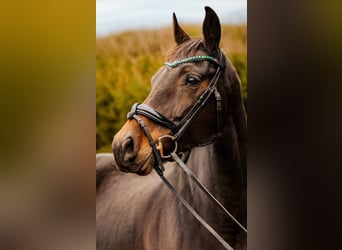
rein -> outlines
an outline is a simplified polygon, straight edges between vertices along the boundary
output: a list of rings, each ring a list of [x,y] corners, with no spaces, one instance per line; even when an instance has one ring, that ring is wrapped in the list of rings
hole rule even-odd
[[[135,119],[143,130],[149,141],[149,143],[151,147],[156,160],[157,160],[157,164],[155,164],[154,168],[164,183],[177,198],[188,210],[214,237],[227,249],[229,250],[233,250],[233,249],[215,230],[196,212],[190,205],[176,190],[172,185],[166,178],[163,173],[165,169],[163,165],[161,156],[158,152],[157,146],[155,142],[154,142],[150,133],[147,128],[146,124],[136,115],[134,113],[130,119]],[[178,159],[181,161],[178,157],[178,156],[174,158],[176,161],[178,164]],[[173,154],[176,155],[173,151],[172,156],[173,158]],[[213,196],[211,195],[211,193],[209,197]],[[202,184],[200,187],[203,186]],[[182,163],[185,165],[183,162]]]
[[[192,178],[192,179],[201,190],[210,198],[227,214],[243,231],[247,233],[247,229],[235,219],[233,215],[230,213],[229,212],[209,191],[199,180],[193,173],[179,157],[176,153],[172,152],[171,154],[172,158],[173,159],[177,162],[178,166],[189,176]]]
[[[217,118],[218,128],[221,129],[221,96],[216,87],[218,81],[224,68],[224,66],[211,56],[195,56],[170,63],[166,61],[165,65],[170,68],[174,68],[182,64],[191,62],[208,61],[214,63],[217,67],[216,72],[209,84],[195,104],[181,120],[177,125],[175,124],[162,114],[148,105],[135,103],[127,115],[127,119],[131,120],[135,119],[144,132],[147,137],[156,161],[154,168],[164,183],[177,198],[202,225],[227,249],[234,250],[186,201],[175,189],[165,177],[163,173],[165,169],[163,165],[163,159],[174,160],[181,168],[207,196],[217,204],[243,231],[247,233],[246,228],[241,225],[207,189],[198,179],[178,156],[177,154],[178,146],[178,141],[193,121],[196,115],[206,104],[212,94],[215,93],[217,112]],[[159,124],[170,129],[174,135],[165,135],[158,138],[158,144],[155,143],[145,123],[138,115],[142,115]],[[164,153],[164,149],[163,144],[173,144],[171,152]],[[220,57],[223,58],[222,52]]]

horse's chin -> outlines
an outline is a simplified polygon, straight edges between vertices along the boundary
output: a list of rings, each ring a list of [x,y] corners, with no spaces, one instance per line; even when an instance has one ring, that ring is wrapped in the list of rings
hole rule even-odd
[[[155,162],[153,154],[150,154],[136,173],[139,175],[144,176],[150,174],[152,172],[153,168]]]
[[[132,173],[137,174],[141,176],[144,176],[149,174],[152,172],[153,168],[155,162],[154,157],[152,153],[150,153],[143,161],[127,164],[121,164],[117,162],[116,161],[114,156],[114,164],[121,172],[128,173]]]

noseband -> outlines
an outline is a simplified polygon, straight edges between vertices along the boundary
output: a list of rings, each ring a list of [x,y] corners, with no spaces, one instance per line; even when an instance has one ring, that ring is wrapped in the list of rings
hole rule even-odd
[[[199,111],[204,108],[210,97],[215,92],[217,115],[218,132],[221,130],[221,113],[222,109],[221,100],[222,102],[221,96],[216,86],[219,79],[225,67],[222,52],[220,62],[212,56],[194,56],[170,63],[166,61],[165,65],[170,68],[175,68],[181,64],[194,62],[207,61],[217,66],[215,74],[207,87],[194,105],[181,120],[178,124],[174,123],[164,115],[148,105],[135,103],[127,115],[127,119],[131,120],[135,119],[144,132],[147,137],[156,161],[154,168],[167,187],[169,188],[178,199],[205,228],[227,249],[233,249],[194,209],[193,209],[168,181],[163,174],[164,168],[162,159],[175,160],[185,173],[190,176],[197,186],[224,211],[247,233],[247,231],[199,181],[185,164],[181,160],[177,155],[178,146],[177,142],[192,123]],[[158,138],[158,144],[155,143],[145,123],[138,115],[144,116],[160,125],[168,128],[172,131],[173,135],[165,135]],[[163,144],[169,144],[173,144],[171,152],[164,153]]]

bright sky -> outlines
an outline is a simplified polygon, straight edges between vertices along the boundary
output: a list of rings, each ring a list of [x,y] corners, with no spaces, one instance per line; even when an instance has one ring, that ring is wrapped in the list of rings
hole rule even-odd
[[[247,23],[247,0],[172,0],[168,1],[154,0],[96,0],[96,32],[97,36],[104,36],[114,32],[132,29],[147,28],[153,28],[171,25],[172,21],[172,13],[175,12],[180,23],[202,23],[204,16],[204,6],[209,6],[214,9],[220,19],[221,23]]]

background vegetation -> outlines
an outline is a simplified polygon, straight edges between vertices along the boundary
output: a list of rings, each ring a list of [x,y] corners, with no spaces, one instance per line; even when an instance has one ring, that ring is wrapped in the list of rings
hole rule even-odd
[[[165,29],[132,31],[113,35],[108,37],[97,39],[96,44],[96,146],[97,152],[111,151],[111,144],[114,134],[119,130],[126,120],[126,115],[131,106],[134,102],[142,102],[150,91],[150,80],[153,75],[164,63],[164,59],[172,50],[175,46],[171,27]],[[247,28],[245,25],[237,26],[229,26],[223,25],[222,30],[221,47],[236,68],[240,77],[243,87],[244,98],[245,104],[247,97]],[[186,26],[182,27],[193,37],[202,37],[201,26]]]

